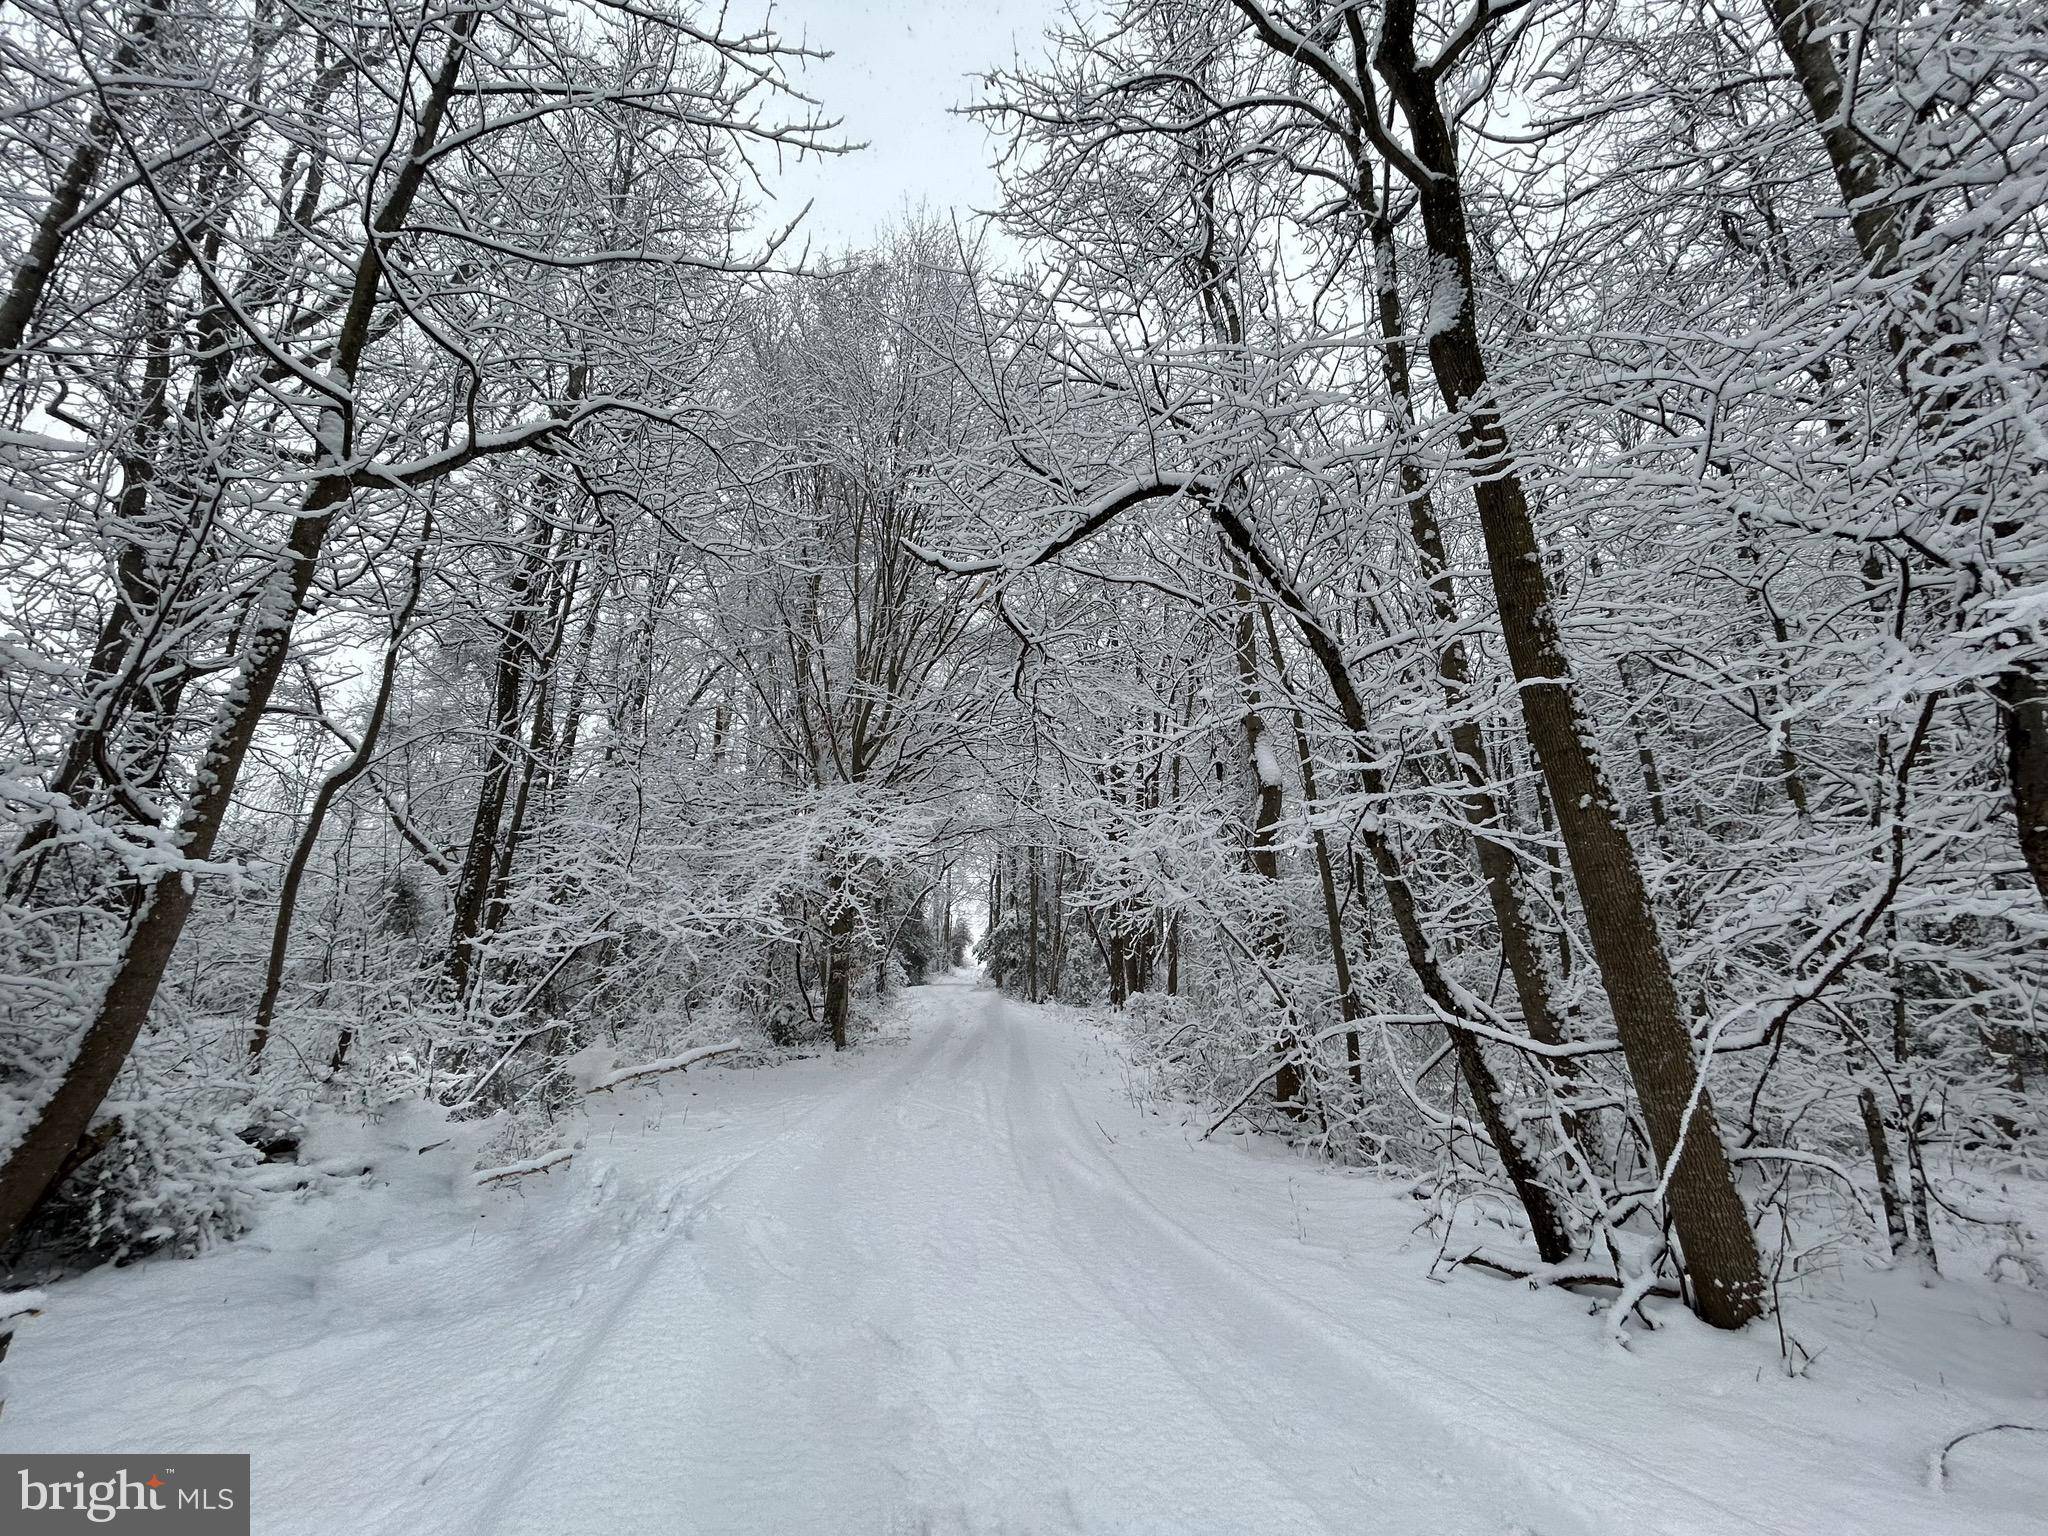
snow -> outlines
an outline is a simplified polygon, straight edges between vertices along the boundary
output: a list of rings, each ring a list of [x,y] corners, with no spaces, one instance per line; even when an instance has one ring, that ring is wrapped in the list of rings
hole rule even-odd
[[[1284,784],[1278,759],[1273,750],[1270,741],[1262,734],[1256,741],[1254,752],[1255,769],[1258,782],[1262,787],[1270,789],[1279,788]]]
[[[1788,1297],[1785,1324],[1815,1363],[1788,1377],[1772,1326],[1720,1336],[1667,1302],[1646,1302],[1661,1327],[1615,1348],[1592,1300],[1463,1269],[1432,1282],[1438,1246],[1402,1185],[1301,1160],[1268,1141],[1197,1141],[1199,1115],[1144,1098],[1115,1039],[1069,1013],[1015,1004],[959,979],[912,992],[879,1044],[764,1069],[704,1068],[588,1099],[550,1176],[474,1186],[464,1144],[429,1114],[393,1111],[360,1155],[379,1175],[314,1199],[277,1198],[255,1235],[196,1260],[98,1271],[54,1288],[9,1357],[0,1451],[252,1451],[256,1530],[278,1536],[941,1531],[1596,1533],[2009,1533],[2038,1528],[2048,1483],[2038,1435],[1977,1434],[1932,1470],[1954,1437],[1999,1423],[2048,1424],[2048,1298],[2019,1287],[1852,1272],[1828,1293]]]

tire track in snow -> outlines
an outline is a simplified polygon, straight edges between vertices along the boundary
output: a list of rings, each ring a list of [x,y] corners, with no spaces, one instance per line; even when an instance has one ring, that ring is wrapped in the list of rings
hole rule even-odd
[[[873,1100],[888,1097],[901,1080],[914,1077],[954,1034],[950,1024],[916,1044],[910,1056],[881,1077],[863,1076],[808,1108],[753,1149],[729,1160],[692,1198],[679,1219],[671,1212],[664,1231],[647,1238],[631,1274],[620,1279],[607,1305],[582,1333],[576,1348],[544,1394],[524,1415],[525,1427],[504,1457],[503,1470],[485,1492],[474,1513],[461,1527],[477,1536],[488,1536],[498,1529],[539,1448],[546,1443],[573,1394],[587,1382],[591,1369],[629,1311],[670,1256],[675,1239],[688,1240],[716,1198],[753,1163],[802,1135],[813,1134]]]
[[[1430,1419],[1447,1440],[1461,1445],[1472,1465],[1505,1455],[1513,1459],[1520,1475],[1544,1490],[1578,1521],[1599,1527],[1609,1522],[1585,1498],[1587,1440],[1597,1440],[1608,1466],[1628,1467],[1635,1485],[1651,1484],[1677,1499],[1654,1500],[1636,1528],[1668,1530],[1680,1536],[1696,1536],[1708,1511],[1721,1529],[1750,1530],[1754,1523],[1711,1491],[1645,1462],[1638,1447],[1604,1441],[1588,1425],[1575,1425],[1575,1439],[1553,1435],[1483,1378],[1438,1355],[1422,1360],[1385,1336],[1362,1337],[1357,1323],[1269,1277],[1259,1275],[1160,1207],[1101,1145],[1099,1128],[1091,1127],[1063,1082],[1056,1094],[1066,1128],[1060,1140],[1072,1165],[1095,1169],[1089,1182],[1224,1280],[1255,1305],[1275,1313],[1409,1405],[1409,1412]],[[1496,1422],[1512,1421],[1518,1429],[1514,1436],[1449,1419],[1427,1399],[1445,1397],[1444,1383],[1454,1383],[1456,1394],[1490,1405]],[[1532,1452],[1531,1438],[1545,1441],[1544,1450]],[[1389,1372],[1388,1362],[1399,1362],[1400,1372]]]
[[[1102,1131],[1086,1122],[1065,1084],[1041,1084],[1027,1027],[1001,1004],[996,1022],[1010,1035],[1011,1114],[1020,1179],[1043,1190],[1054,1211],[1070,1215],[1092,1207],[1089,1244],[1073,1249],[1075,1268],[1088,1274],[1108,1302],[1146,1333],[1197,1393],[1232,1397],[1231,1428],[1243,1445],[1311,1503],[1330,1532],[1356,1532],[1363,1512],[1394,1493],[1389,1481],[1401,1482],[1402,1519],[1433,1531],[1520,1531],[1529,1520],[1546,1536],[1594,1529],[1585,1509],[1513,1471],[1484,1479],[1496,1486],[1456,1486],[1447,1447],[1462,1442],[1482,1454],[1455,1464],[1492,1468],[1501,1448],[1451,1422],[1388,1379],[1350,1341],[1351,1326],[1305,1310],[1162,1211],[1105,1150]],[[1330,1442],[1315,1438],[1315,1426],[1360,1425],[1365,1450],[1379,1465],[1341,1478],[1328,1475]],[[1135,1229],[1163,1241],[1166,1251],[1129,1241]],[[1289,1432],[1274,1407],[1297,1416]]]
[[[674,1498],[664,1532],[1161,1531],[1426,1529],[1444,1536],[1574,1536],[1613,1529],[1618,1478],[1650,1530],[1749,1529],[1725,1504],[1624,1456],[1604,1477],[1577,1443],[1526,1417],[1455,1360],[1428,1360],[1366,1326],[1397,1326],[1414,1298],[1392,1298],[1369,1319],[1305,1297],[1192,1229],[1217,1160],[1171,1147],[1112,1150],[1081,1100],[1101,1073],[1070,1023],[986,994],[947,987],[926,995],[923,1026],[905,1054],[848,1058],[854,1076],[695,1187],[672,1232],[634,1255],[545,1392],[523,1411],[520,1433],[464,1535],[578,1536]],[[1227,1222],[1253,1193],[1217,1210]]]

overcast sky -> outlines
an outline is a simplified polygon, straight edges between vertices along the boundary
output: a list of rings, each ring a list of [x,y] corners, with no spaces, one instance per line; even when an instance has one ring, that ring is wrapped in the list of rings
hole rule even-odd
[[[991,141],[980,125],[949,113],[973,97],[972,75],[1022,54],[1027,59],[1043,56],[1042,32],[1062,8],[1059,0],[897,0],[778,0],[774,23],[785,38],[832,51],[835,57],[809,66],[803,88],[820,99],[827,116],[844,118],[843,138],[870,146],[855,154],[787,169],[777,181],[778,207],[790,216],[808,199],[815,203],[806,224],[814,248],[865,243],[909,206],[925,203],[935,212],[991,206],[995,196]]]

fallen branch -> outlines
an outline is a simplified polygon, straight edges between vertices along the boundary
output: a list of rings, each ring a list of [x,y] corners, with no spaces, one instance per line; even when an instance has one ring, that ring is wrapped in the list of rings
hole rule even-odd
[[[11,1292],[0,1292],[0,1341],[10,1337],[13,1329],[22,1319],[41,1316],[48,1304],[46,1293],[38,1288]],[[4,1355],[4,1341],[0,1343],[0,1355]]]
[[[701,1061],[739,1051],[743,1043],[736,1040],[700,1047],[677,1056],[612,1071],[595,1080],[585,1091],[586,1096],[630,1085],[655,1076],[683,1070]]]
[[[1651,1295],[1677,1300],[1683,1299],[1678,1287],[1667,1281],[1657,1281],[1645,1287],[1639,1280],[1625,1282],[1605,1267],[1592,1263],[1563,1263],[1551,1265],[1526,1261],[1482,1247],[1476,1247],[1450,1260],[1450,1269],[1469,1264],[1525,1281],[1532,1289],[1550,1285],[1568,1289],[1580,1286],[1597,1286],[1622,1291],[1632,1291],[1636,1298]]]
[[[2048,1427],[2007,1422],[1989,1425],[1963,1432],[1951,1439],[1936,1453],[1930,1457],[1929,1476],[1930,1486],[1938,1491],[1945,1487],[1947,1475],[1947,1457],[1957,1446],[1975,1437],[2002,1431],[2048,1434]]]
[[[1242,1109],[1269,1081],[1291,1062],[1291,1056],[1275,1062],[1251,1083],[1223,1114],[1218,1117],[1198,1139],[1206,1140]]]
[[[544,1173],[571,1160],[575,1154],[574,1149],[558,1148],[523,1161],[477,1172],[473,1180],[479,1187],[536,1173]]]
[[[1842,1185],[1866,1220],[1875,1228],[1884,1225],[1857,1187],[1852,1176],[1841,1164],[1822,1155],[1796,1149],[1756,1147],[1729,1147],[1725,1154],[1730,1162],[1757,1161],[1776,1161],[1815,1168],[1832,1176]]]

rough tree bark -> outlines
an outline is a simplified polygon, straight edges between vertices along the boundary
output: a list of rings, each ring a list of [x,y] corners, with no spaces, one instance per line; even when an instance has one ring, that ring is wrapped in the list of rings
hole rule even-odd
[[[1519,858],[1501,835],[1504,818],[1493,790],[1480,722],[1471,709],[1471,667],[1467,649],[1457,633],[1459,618],[1455,585],[1434,500],[1419,463],[1405,445],[1413,441],[1417,421],[1406,323],[1401,299],[1392,220],[1373,188],[1371,168],[1354,124],[1352,196],[1370,230],[1382,376],[1395,428],[1405,442],[1397,464],[1398,479],[1432,615],[1442,632],[1437,649],[1437,677],[1449,712],[1448,733],[1456,768],[1466,786],[1458,803],[1469,828],[1502,950],[1531,1038],[1550,1046],[1562,1045],[1566,1039],[1551,1000],[1551,987],[1524,898]],[[1561,1097],[1568,1099],[1579,1074],[1573,1057],[1556,1057],[1545,1063]],[[1567,1108],[1562,1120],[1569,1135],[1579,1135],[1578,1117]]]
[[[1620,1040],[1656,1155],[1667,1174],[1667,1204],[1684,1253],[1698,1315],[1716,1327],[1738,1328],[1762,1312],[1766,1296],[1755,1238],[1728,1162],[1636,855],[1596,756],[1596,733],[1576,696],[1527,497],[1492,389],[1478,335],[1473,261],[1455,144],[1431,74],[1416,56],[1414,0],[1389,0],[1372,62],[1406,118],[1412,150],[1402,168],[1416,190],[1426,240],[1437,267],[1439,315],[1427,342],[1431,365],[1446,406],[1459,414],[1459,440],[1468,465],[1509,660],[1518,682],[1526,726],[1550,790]]]

